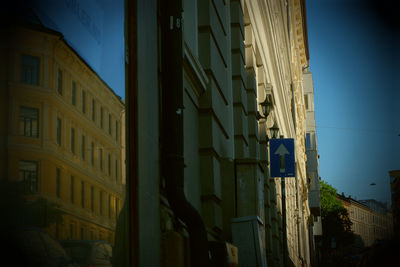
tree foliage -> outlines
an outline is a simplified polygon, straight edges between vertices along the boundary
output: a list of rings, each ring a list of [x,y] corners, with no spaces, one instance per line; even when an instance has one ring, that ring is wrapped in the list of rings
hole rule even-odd
[[[323,237],[323,247],[327,250],[331,248],[332,239],[336,240],[336,247],[345,247],[351,245],[353,242],[354,236],[351,230],[351,223],[347,209],[343,205],[341,201],[337,199],[337,190],[326,182],[320,180],[320,185],[321,213],[322,217]]]

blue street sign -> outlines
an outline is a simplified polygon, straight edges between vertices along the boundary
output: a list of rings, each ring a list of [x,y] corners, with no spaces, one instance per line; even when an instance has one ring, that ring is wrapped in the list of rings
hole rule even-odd
[[[270,147],[270,163],[271,177],[295,177],[295,164],[294,143],[294,139],[290,138],[288,139],[272,139],[269,141]]]

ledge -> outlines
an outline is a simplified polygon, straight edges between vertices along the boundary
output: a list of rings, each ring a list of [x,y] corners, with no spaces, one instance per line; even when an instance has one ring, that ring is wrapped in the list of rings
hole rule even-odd
[[[190,48],[188,47],[186,43],[184,45],[184,59],[183,63],[185,74],[189,79],[188,78],[189,81],[194,83],[193,90],[197,96],[198,97],[203,94],[206,90],[209,82],[208,78],[200,63],[197,59],[192,53]]]

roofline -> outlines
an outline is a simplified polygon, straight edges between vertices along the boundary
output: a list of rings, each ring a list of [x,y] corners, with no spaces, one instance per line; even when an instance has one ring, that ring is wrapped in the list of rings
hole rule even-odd
[[[51,29],[46,27],[40,22],[40,24],[38,24],[27,22],[23,22],[25,23],[19,23],[15,25],[25,27],[35,30],[54,35],[58,37],[79,59],[88,67],[90,71],[92,71],[107,88],[113,93],[123,106],[125,106],[125,104],[121,97],[115,93],[115,92],[100,76],[86,61],[82,58],[76,50],[72,47],[68,43],[64,38],[64,35],[60,32]]]
[[[350,202],[354,202],[369,209],[370,208],[366,205],[350,197],[347,197],[337,193],[337,198],[339,198],[345,201]]]

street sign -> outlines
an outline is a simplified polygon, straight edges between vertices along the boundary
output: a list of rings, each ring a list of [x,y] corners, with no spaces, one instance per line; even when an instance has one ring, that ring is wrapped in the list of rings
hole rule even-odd
[[[295,164],[294,143],[294,139],[290,138],[286,139],[280,138],[282,139],[272,139],[269,141],[270,147],[270,155],[271,177],[295,177]]]

